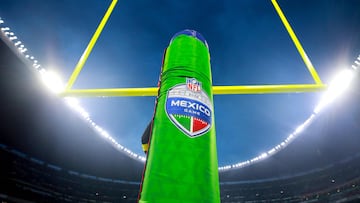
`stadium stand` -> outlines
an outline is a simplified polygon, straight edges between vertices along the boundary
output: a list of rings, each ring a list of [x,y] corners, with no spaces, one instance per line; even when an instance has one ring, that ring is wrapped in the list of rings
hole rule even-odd
[[[287,177],[258,180],[248,181],[229,182],[221,184],[222,202],[336,202],[334,201],[345,202],[359,200],[360,196],[360,152],[353,157],[349,158],[338,163],[332,164],[320,169],[314,169],[306,173],[302,173]]]
[[[0,179],[2,184],[0,186],[0,198],[2,201],[17,202],[136,202],[139,187],[139,182],[134,182],[98,177],[73,171],[66,170],[58,166],[42,161],[4,145],[0,145],[1,151],[1,172]]]
[[[2,144],[0,146],[0,161],[2,164],[0,178],[2,184],[0,186],[0,199],[4,201],[15,202],[124,202],[136,202],[139,186],[139,182],[127,181],[98,177],[64,169],[58,166],[42,161]],[[222,202],[316,202],[357,202],[360,198],[360,152],[354,156],[320,169],[314,169],[306,173],[302,173],[287,177],[260,180],[229,182],[225,182],[221,183],[221,196]]]

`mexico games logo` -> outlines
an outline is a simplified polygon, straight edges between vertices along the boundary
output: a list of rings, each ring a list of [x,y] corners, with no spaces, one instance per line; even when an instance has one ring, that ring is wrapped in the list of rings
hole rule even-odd
[[[179,129],[183,132],[190,137],[195,137],[200,136],[207,132],[211,128],[212,120],[212,108],[211,102],[207,94],[202,90],[200,82],[193,78],[187,78],[185,84],[180,84],[173,87],[169,90],[167,95],[165,109],[167,114],[170,119],[175,125]]]

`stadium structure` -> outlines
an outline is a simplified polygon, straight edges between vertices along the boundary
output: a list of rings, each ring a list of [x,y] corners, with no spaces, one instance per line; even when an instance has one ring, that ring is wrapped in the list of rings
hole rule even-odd
[[[0,170],[0,201],[5,202],[136,202],[137,200],[144,163],[144,157],[137,155],[118,143],[92,121],[81,108],[75,108],[71,100],[61,99],[45,89],[41,79],[42,70],[33,56],[27,55],[26,49],[8,27],[1,27],[0,35],[1,87],[2,91],[1,102],[2,134],[0,138]],[[219,168],[221,197],[223,203],[238,202],[360,202],[360,111],[359,56],[351,70],[355,73],[350,88],[324,111],[318,112],[316,117],[310,117],[312,123],[306,122],[285,141],[263,155],[247,161]]]

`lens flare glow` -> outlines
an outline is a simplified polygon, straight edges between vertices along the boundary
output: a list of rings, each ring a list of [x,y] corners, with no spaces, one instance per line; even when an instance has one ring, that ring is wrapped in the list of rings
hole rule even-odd
[[[41,72],[42,80],[45,85],[51,92],[55,93],[59,93],[63,91],[64,91],[65,86],[58,74],[52,71],[43,71]]]
[[[354,71],[349,69],[347,69],[338,73],[332,81],[329,86],[329,88],[325,93],[317,106],[313,112],[318,113],[327,106],[331,103],[342,94],[346,91],[350,84],[354,76]]]

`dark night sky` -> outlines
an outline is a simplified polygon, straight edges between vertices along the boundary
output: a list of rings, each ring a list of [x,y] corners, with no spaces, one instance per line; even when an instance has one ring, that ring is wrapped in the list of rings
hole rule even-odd
[[[204,1],[183,0],[179,1],[143,1],[119,1],[108,23],[76,83],[74,88],[156,87],[160,70],[162,54],[173,34],[187,28],[199,31],[207,39],[210,49],[213,79],[213,85],[285,84],[290,83],[312,83],[312,79],[269,0],[218,1],[220,0]],[[109,0],[98,1],[94,0],[64,0],[60,1],[46,0],[2,0],[0,6],[0,16],[21,40],[44,68],[57,72],[66,81],[69,77],[101,18],[110,2]],[[265,152],[284,140],[290,133],[310,115],[321,97],[322,93],[214,96],[214,103],[219,165],[229,164],[246,160]],[[280,5],[324,83],[328,83],[340,69],[350,67],[360,50],[360,0],[279,0]],[[140,139],[142,133],[152,116],[155,97],[134,97],[132,98],[81,98],[81,103],[88,111],[94,121],[108,131],[117,141],[138,154],[142,154]]]

